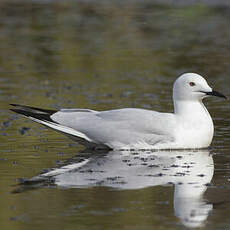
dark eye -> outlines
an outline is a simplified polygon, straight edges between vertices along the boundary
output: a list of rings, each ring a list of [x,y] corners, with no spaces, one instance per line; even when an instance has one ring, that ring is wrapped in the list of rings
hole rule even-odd
[[[193,87],[193,86],[197,85],[193,82],[190,82],[189,85]]]

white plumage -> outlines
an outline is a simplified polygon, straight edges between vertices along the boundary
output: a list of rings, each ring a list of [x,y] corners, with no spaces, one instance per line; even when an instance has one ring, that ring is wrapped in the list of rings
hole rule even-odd
[[[174,113],[162,113],[144,109],[128,108],[105,111],[97,111],[86,109],[63,109],[59,111],[45,110],[32,107],[18,105],[12,104],[17,107],[11,110],[24,115],[37,122],[47,126],[65,134],[86,146],[92,147],[108,147],[112,149],[170,149],[193,148],[203,148],[208,147],[211,143],[213,136],[214,129],[212,120],[207,110],[202,102],[203,97],[212,96],[226,97],[215,91],[209,86],[204,78],[197,74],[191,73],[187,73],[179,77],[174,84],[173,91]]]

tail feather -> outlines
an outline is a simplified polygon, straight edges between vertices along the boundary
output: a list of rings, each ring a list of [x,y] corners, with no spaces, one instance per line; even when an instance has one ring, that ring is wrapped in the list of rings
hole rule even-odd
[[[38,119],[34,117],[30,117],[30,119],[41,124],[42,124],[55,130],[68,135],[70,136],[74,136],[89,142],[91,142],[93,141],[84,134],[73,129],[69,127],[67,127],[52,121],[53,122],[50,122],[46,120],[46,121],[39,119]]]
[[[51,115],[52,115],[58,111],[54,110],[50,110],[42,109],[34,107],[27,106],[15,104],[9,104],[16,107],[10,110],[17,113],[25,116],[34,121],[53,129],[62,133],[68,136],[77,140],[78,142],[83,144],[87,146],[93,145],[93,141],[88,137],[84,134],[78,131],[71,128],[58,123],[51,119]]]

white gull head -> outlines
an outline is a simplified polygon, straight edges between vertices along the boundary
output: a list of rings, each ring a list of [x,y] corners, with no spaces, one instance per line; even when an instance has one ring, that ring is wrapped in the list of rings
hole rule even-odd
[[[215,91],[210,87],[205,79],[201,76],[195,73],[186,73],[182,75],[175,81],[173,88],[173,99],[175,100],[188,101],[194,101],[201,100],[206,97],[209,96],[217,96],[226,98],[225,97],[225,96]]]

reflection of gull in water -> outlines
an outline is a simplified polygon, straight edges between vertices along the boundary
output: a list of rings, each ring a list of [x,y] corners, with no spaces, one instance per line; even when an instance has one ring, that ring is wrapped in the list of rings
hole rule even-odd
[[[33,179],[39,179],[52,178],[56,185],[64,187],[80,187],[107,186],[120,189],[139,189],[151,186],[163,185],[171,183],[175,185],[174,198],[174,203],[175,215],[180,218],[183,224],[189,227],[198,227],[207,219],[209,211],[212,210],[212,205],[205,202],[202,197],[203,194],[206,190],[206,184],[210,182],[212,178],[214,169],[212,157],[208,150],[201,150],[197,151],[176,151],[170,152],[166,151],[154,152],[131,152],[124,152],[112,151],[105,155],[94,155],[89,158],[77,163],[73,163],[41,175]]]

